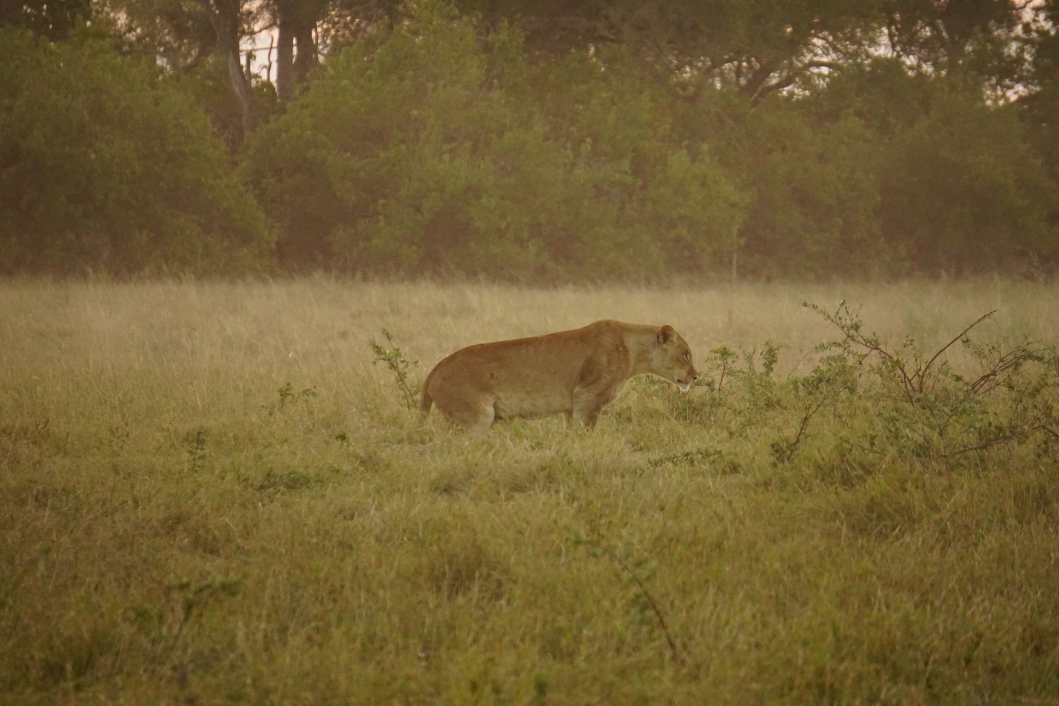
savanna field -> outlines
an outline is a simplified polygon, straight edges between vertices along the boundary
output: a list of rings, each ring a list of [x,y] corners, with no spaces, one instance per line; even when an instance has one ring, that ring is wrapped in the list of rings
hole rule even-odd
[[[0,283],[0,702],[7,704],[856,704],[1059,704],[1059,285],[1001,280],[810,285],[762,284],[660,288],[622,286],[535,288],[481,284],[389,284],[316,278],[273,282],[61,283],[19,279]],[[413,393],[440,358],[465,345],[579,327],[601,318],[674,326],[691,345],[701,377],[686,395],[658,378],[635,378],[591,432],[553,419],[500,422],[484,436],[452,430],[435,410],[424,423],[410,405],[386,353]]]

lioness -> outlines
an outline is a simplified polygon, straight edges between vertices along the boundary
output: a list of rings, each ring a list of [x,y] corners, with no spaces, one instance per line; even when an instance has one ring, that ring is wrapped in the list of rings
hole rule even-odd
[[[686,392],[697,376],[688,344],[671,326],[637,325],[603,319],[579,329],[541,336],[474,345],[455,352],[437,364],[426,378],[419,408],[425,417],[433,402],[454,424],[484,431],[498,418],[541,417],[559,413],[577,417],[586,426],[593,427],[602,408],[616,397],[628,379],[639,374],[654,374],[673,382]]]

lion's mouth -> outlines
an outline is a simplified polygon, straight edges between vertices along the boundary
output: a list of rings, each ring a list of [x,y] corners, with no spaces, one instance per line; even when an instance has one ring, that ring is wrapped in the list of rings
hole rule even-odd
[[[693,381],[693,378],[690,379],[687,378],[683,379],[675,379],[674,382],[680,389],[683,392],[688,392],[690,388]]]

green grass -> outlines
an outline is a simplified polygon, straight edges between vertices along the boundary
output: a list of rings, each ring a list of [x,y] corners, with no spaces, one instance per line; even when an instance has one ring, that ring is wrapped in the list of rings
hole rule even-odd
[[[956,408],[960,381],[942,380],[935,404],[954,409],[954,430],[931,436],[884,371],[857,369],[853,390],[830,381],[808,386],[821,355],[812,349],[840,332],[798,302],[806,298],[833,312],[840,298],[862,306],[864,324],[895,350],[907,335],[932,353],[987,310],[1000,311],[973,331],[979,341],[1058,340],[1059,287],[1001,281],[839,285],[750,285],[709,289],[589,288],[531,289],[485,285],[377,284],[314,279],[270,284],[65,284],[18,280],[0,284],[0,703],[151,703],[601,703],[1004,703],[1059,704],[1059,444],[1027,420],[1053,425],[1059,403],[1049,362],[1028,362],[1012,388]],[[373,366],[369,341],[390,329],[420,383],[432,364],[462,345],[575,327],[603,317],[676,326],[710,375],[685,396],[656,379],[636,379],[591,432],[565,427],[561,419],[501,423],[484,437],[453,431],[434,413],[425,424],[408,408],[385,365]],[[772,375],[737,372],[718,389],[713,348],[764,350],[766,340],[782,344]],[[975,361],[958,345],[947,358],[956,374],[972,376]],[[999,429],[1023,433],[981,450],[967,450]],[[790,447],[807,412],[819,402],[796,446]]]

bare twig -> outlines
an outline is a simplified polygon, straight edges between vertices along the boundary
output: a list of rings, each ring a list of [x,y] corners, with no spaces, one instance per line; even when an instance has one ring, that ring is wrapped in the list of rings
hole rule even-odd
[[[674,657],[681,666],[686,666],[686,662],[680,652],[670,632],[664,616],[655,599],[639,576],[617,555],[607,547],[596,545],[610,557],[627,573],[631,576],[643,594],[654,613],[662,629]]]
[[[919,378],[918,392],[923,392],[924,380],[927,373],[934,363],[942,353],[958,341],[962,339],[967,333],[981,322],[995,314],[998,310],[993,310],[978,319],[967,327],[947,344],[935,353],[933,357],[928,361],[924,367],[913,376]]]
[[[976,451],[980,451],[984,450],[1016,441],[1029,435],[1044,428],[1039,426],[1031,428],[1019,430],[993,440],[975,446],[963,448],[940,456],[938,458],[950,458]]]
[[[826,399],[821,399],[814,407],[807,409],[803,417],[798,431],[795,438],[792,442],[791,449],[788,460],[792,457],[802,437],[809,422],[822,407]]]

